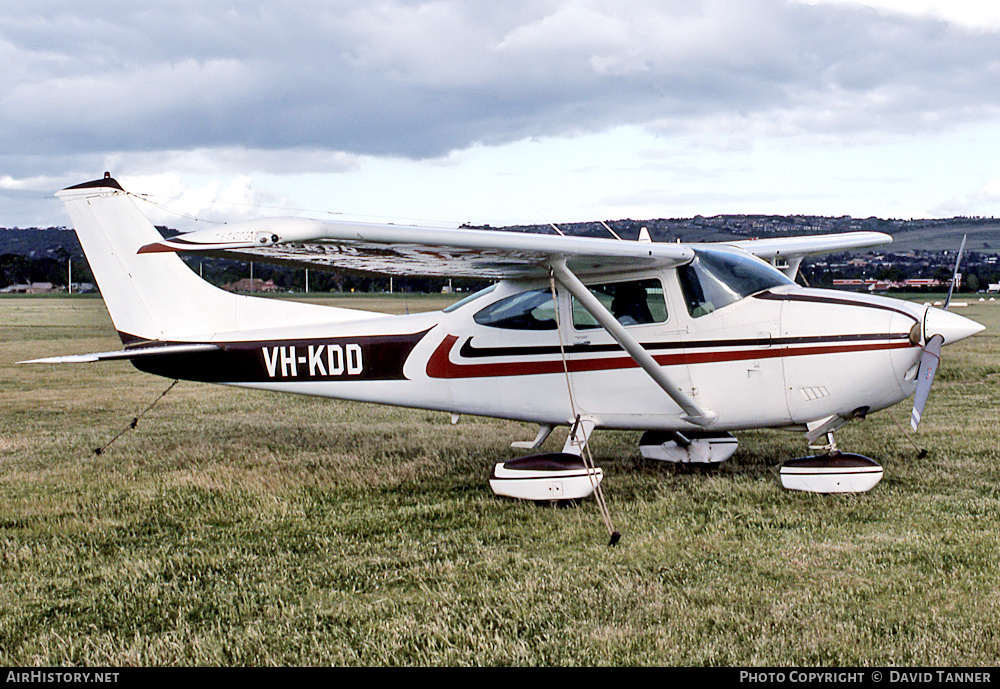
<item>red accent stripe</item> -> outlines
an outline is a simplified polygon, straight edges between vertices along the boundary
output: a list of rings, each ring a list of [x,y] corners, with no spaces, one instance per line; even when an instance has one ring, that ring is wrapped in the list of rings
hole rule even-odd
[[[137,254],[158,253],[176,253],[180,250],[171,246],[159,242],[156,242],[142,246],[137,252]]]
[[[914,347],[907,341],[892,343],[881,342],[865,344],[821,345],[802,347],[774,347],[762,349],[707,352],[703,351],[673,353],[654,356],[655,361],[663,366],[670,366],[768,358],[802,356],[909,348]],[[484,363],[453,363],[450,358],[450,353],[459,337],[452,335],[447,335],[428,359],[426,370],[428,377],[448,379],[463,378],[521,376],[560,373],[564,370],[562,360]],[[620,356],[605,358],[568,358],[566,363],[570,372],[581,372],[637,368],[638,364],[629,356]]]

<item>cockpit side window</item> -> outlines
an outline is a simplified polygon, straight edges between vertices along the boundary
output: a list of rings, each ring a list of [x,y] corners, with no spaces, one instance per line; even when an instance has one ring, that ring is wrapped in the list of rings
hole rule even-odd
[[[697,249],[691,262],[678,268],[677,272],[687,308],[692,317],[700,317],[756,293],[775,287],[794,283],[784,274],[752,256],[707,249]]]
[[[486,326],[499,328],[519,330],[555,330],[557,326],[555,308],[551,289],[540,289],[516,294],[496,302],[476,313],[473,318],[476,323]]]
[[[667,311],[661,282],[657,279],[642,280],[594,285],[587,285],[591,292],[615,317],[620,323],[627,326],[666,322],[667,318]],[[573,321],[576,329],[587,329],[601,327],[595,319],[574,297],[573,302]]]

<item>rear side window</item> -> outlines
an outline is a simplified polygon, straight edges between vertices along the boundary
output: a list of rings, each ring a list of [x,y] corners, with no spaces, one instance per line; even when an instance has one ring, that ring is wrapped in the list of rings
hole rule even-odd
[[[473,318],[476,323],[490,327],[519,330],[555,330],[557,326],[554,300],[550,289],[540,289],[517,294],[494,303],[475,314]]]

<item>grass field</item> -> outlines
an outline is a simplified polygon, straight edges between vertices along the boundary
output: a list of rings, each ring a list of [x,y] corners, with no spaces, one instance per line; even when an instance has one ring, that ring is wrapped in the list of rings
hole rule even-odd
[[[94,454],[171,383],[120,364],[14,366],[21,359],[119,348],[100,298],[0,298],[0,661],[1,665],[528,665],[953,666],[994,665],[1000,657],[1000,492],[1000,392],[1000,306],[973,302],[961,312],[987,325],[987,331],[947,350],[916,442],[930,450],[923,460],[884,411],[837,433],[842,448],[876,457],[887,476],[867,495],[827,496],[784,491],[777,480],[780,461],[807,452],[799,436],[777,432],[742,432],[739,452],[716,473],[681,472],[640,459],[636,433],[600,432],[593,437],[594,456],[607,473],[604,490],[622,542],[611,549],[593,501],[562,509],[494,498],[486,482],[492,463],[515,456],[509,441],[533,437],[534,429],[522,424],[466,417],[454,427],[445,415],[180,382],[138,425],[99,456]],[[330,303],[402,311],[442,307],[444,297],[370,299],[359,295]],[[908,407],[892,410],[907,425]]]

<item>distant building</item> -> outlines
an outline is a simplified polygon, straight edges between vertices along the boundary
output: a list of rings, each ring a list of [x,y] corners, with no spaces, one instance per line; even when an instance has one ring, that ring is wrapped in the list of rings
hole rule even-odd
[[[0,292],[5,293],[40,294],[47,293],[51,293],[59,290],[50,282],[34,282],[29,284],[14,284],[0,289]]]
[[[902,290],[916,290],[946,286],[950,284],[950,280],[944,281],[933,278],[912,278],[899,281],[880,280],[873,278],[855,278],[851,279],[833,279],[832,283],[835,288],[854,288],[863,287],[870,291],[886,291],[891,289]],[[957,288],[961,287],[961,274],[959,274],[956,283]]]

